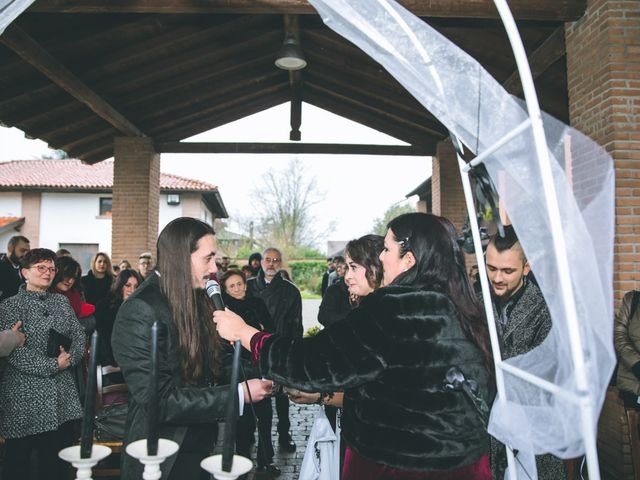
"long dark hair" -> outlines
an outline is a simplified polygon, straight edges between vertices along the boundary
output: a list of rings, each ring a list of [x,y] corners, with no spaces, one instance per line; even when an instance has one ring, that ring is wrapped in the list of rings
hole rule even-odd
[[[357,239],[349,241],[345,247],[345,255],[347,255],[356,263],[365,267],[365,277],[370,287],[375,290],[381,286],[383,277],[383,269],[379,257],[384,245],[384,237],[373,234],[368,234]],[[356,306],[359,302],[359,297],[354,297],[350,296],[350,302]]]
[[[74,278],[75,280],[71,290],[81,291],[81,283],[80,278],[82,273],[80,264],[76,260],[69,256],[61,256],[56,258],[55,264],[57,271],[51,286],[55,288],[57,284],[65,279]]]
[[[391,283],[397,285],[410,285],[438,291],[447,295],[457,309],[463,331],[484,353],[486,366],[490,374],[493,375],[493,358],[490,346],[488,330],[479,304],[473,292],[466,270],[464,255],[457,242],[455,227],[448,219],[430,214],[420,213],[407,213],[394,218],[387,226],[391,230],[395,241],[399,243],[401,258],[411,251],[417,263],[411,268],[397,276]]]
[[[117,275],[111,288],[111,303],[112,307],[117,307],[123,302],[123,298],[122,291],[124,286],[132,276],[138,281],[138,286],[142,284],[143,280],[142,276],[135,270],[131,269],[123,269]]]
[[[196,384],[205,372],[203,350],[207,358],[209,367],[215,372],[219,369],[218,353],[222,344],[211,318],[213,310],[206,294],[202,289],[194,289],[192,275],[190,254],[197,250],[199,240],[205,236],[215,234],[211,226],[199,220],[188,217],[181,217],[170,222],[159,235],[157,243],[157,268],[160,273],[159,284],[161,290],[166,297],[178,332],[180,352],[180,364],[183,378],[189,383]]]

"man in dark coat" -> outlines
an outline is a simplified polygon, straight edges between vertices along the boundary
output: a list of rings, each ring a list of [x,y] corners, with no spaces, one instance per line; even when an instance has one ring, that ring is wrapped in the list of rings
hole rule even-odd
[[[7,254],[0,257],[0,301],[17,294],[19,287],[25,282],[20,272],[20,262],[24,256],[30,249],[30,242],[26,237],[17,235],[10,238],[7,247]]]
[[[506,359],[526,353],[542,343],[551,330],[551,317],[543,295],[536,283],[528,279],[530,268],[522,248],[512,227],[507,225],[504,237],[494,236],[486,248],[486,262],[487,272],[491,286],[492,299],[502,358]],[[549,454],[535,456],[539,480],[554,480],[567,478],[563,460]],[[503,479],[506,464],[506,454],[502,445],[492,438],[491,453],[492,468],[495,479]]]
[[[162,480],[210,478],[200,467],[200,460],[211,454],[217,435],[217,421],[225,417],[230,391],[223,372],[225,367],[219,345],[223,345],[217,336],[212,320],[212,309],[203,290],[209,277],[216,272],[215,259],[217,245],[211,225],[192,218],[183,217],[174,220],[167,225],[158,238],[157,272],[150,273],[149,278],[123,303],[118,312],[112,334],[112,349],[129,389],[128,414],[125,444],[147,437],[149,397],[151,327],[155,321],[158,326],[158,437],[173,440],[181,446],[178,454],[170,456],[162,465]],[[256,379],[251,379],[239,385],[240,404],[249,400],[247,384],[254,402],[262,400],[269,393],[272,382]],[[123,455],[121,480],[141,479],[142,467],[140,463],[129,455]]]
[[[302,337],[303,332],[302,317],[302,300],[299,290],[295,285],[278,274],[282,264],[282,253],[276,248],[270,247],[263,252],[261,263],[261,269],[257,276],[249,279],[247,283],[247,296],[259,297],[264,301],[274,322],[275,329],[274,333],[288,337]],[[289,401],[286,395],[280,394],[275,397],[278,419],[278,425],[279,443],[282,449],[289,452],[294,452],[297,447],[290,436]]]

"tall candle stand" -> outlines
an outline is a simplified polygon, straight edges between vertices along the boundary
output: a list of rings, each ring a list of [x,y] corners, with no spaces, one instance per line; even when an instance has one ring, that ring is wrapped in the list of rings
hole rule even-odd
[[[234,480],[240,476],[246,474],[252,469],[253,465],[252,461],[245,457],[237,455],[233,455],[232,465],[230,471],[225,471],[222,466],[222,455],[219,454],[205,458],[200,464],[202,468],[214,476],[217,480]]]
[[[81,449],[80,444],[63,449],[57,454],[61,459],[71,464],[77,469],[76,476],[76,480],[92,480],[92,468],[100,461],[110,455],[112,451],[109,447],[102,445],[92,445],[91,450],[91,455],[86,458],[81,458]]]
[[[148,455],[147,444],[147,439],[143,439],[130,443],[126,448],[126,453],[135,458],[144,465],[143,480],[157,480],[161,479],[162,474],[160,466],[168,457],[174,454],[178,451],[179,447],[177,443],[167,439],[161,438],[158,441],[157,455]]]

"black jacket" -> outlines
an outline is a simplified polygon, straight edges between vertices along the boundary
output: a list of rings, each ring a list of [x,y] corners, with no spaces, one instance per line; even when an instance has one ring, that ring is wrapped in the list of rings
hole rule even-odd
[[[297,287],[291,282],[285,279],[280,275],[276,275],[268,285],[264,278],[264,273],[261,269],[259,273],[256,277],[250,278],[247,282],[247,295],[250,297],[258,297],[263,300],[274,322],[275,332],[280,335],[292,337],[301,337],[303,333],[302,314],[302,302],[300,293]]]
[[[118,312],[113,330],[112,343],[113,352],[129,389],[129,409],[125,444],[147,437],[147,408],[150,365],[150,330],[154,320],[158,320],[159,370],[159,436],[182,444],[188,427],[203,424],[210,424],[212,429],[216,429],[218,419],[225,417],[229,386],[197,387],[186,384],[182,379],[179,362],[179,337],[166,298],[161,292],[157,275],[153,274],[122,305]],[[129,455],[123,455],[122,480],[136,480],[142,477],[142,465]],[[175,455],[168,458],[162,465],[162,479],[167,479],[175,461]]]
[[[352,308],[349,299],[348,287],[342,278],[336,283],[329,286],[325,292],[320,305],[318,315],[318,320],[325,328],[336,322],[345,318]]]
[[[0,301],[17,294],[20,286],[24,283],[19,270],[14,267],[6,254],[0,255]]]
[[[379,289],[362,299],[360,306],[350,312],[346,318],[310,338],[292,339],[274,335],[265,340],[260,359],[263,376],[306,391],[345,391],[342,425],[347,444],[372,461],[399,468],[427,471],[459,468],[474,463],[488,448],[488,438],[479,416],[463,393],[443,389],[442,385],[447,371],[451,366],[458,366],[467,378],[476,380],[485,399],[488,393],[488,376],[481,351],[464,334],[454,305],[445,294],[403,286],[391,286]]]
[[[91,270],[87,274],[81,278],[82,287],[87,303],[95,305],[97,309],[99,305],[104,305],[110,295],[110,291],[113,280],[113,277],[106,275],[101,279],[96,278]]]

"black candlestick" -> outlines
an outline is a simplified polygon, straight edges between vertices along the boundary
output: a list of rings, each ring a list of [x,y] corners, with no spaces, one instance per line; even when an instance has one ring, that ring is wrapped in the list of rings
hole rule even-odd
[[[222,471],[229,472],[232,470],[235,447],[236,427],[239,414],[238,382],[239,374],[240,355],[242,348],[239,340],[235,342],[230,384],[230,393],[227,407],[227,411],[223,441],[224,439],[222,454]]]
[[[151,364],[148,397],[148,426],[147,449],[147,455],[152,456],[157,455],[158,447],[158,328],[157,321],[154,321],[151,330]]]
[[[95,409],[97,356],[98,334],[95,330],[91,336],[89,362],[87,380],[85,392],[84,408],[81,429],[81,435],[80,458],[90,458],[92,453],[93,435]]]

